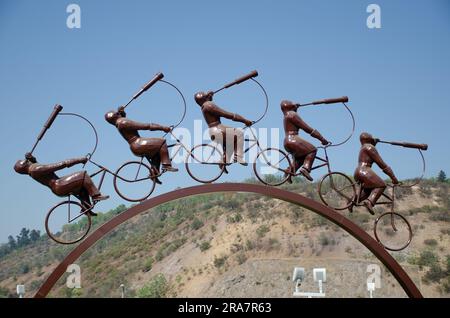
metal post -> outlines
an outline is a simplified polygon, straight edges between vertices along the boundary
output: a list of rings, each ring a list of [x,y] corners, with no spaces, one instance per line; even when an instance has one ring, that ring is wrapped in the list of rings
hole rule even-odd
[[[121,298],[125,298],[125,288],[124,284],[122,284],[120,285],[121,291]]]

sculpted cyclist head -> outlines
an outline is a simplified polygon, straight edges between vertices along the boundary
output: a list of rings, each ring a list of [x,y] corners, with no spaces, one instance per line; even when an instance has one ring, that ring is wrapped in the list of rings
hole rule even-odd
[[[37,161],[35,157],[30,153],[26,153],[25,155],[25,159],[21,160],[19,160],[15,163],[14,168],[15,171],[20,174],[29,174],[29,169],[32,164],[37,163]]]
[[[29,172],[29,167],[30,167],[32,163],[29,160],[25,159],[23,160],[19,160],[15,163],[14,168],[15,171],[20,174],[28,174]]]
[[[214,100],[213,99],[214,92],[213,91],[209,91],[207,92],[199,92],[195,94],[194,98],[196,102],[199,106],[202,106],[205,102],[210,101]]]
[[[370,134],[366,132],[364,132],[360,134],[360,141],[362,145],[367,143],[371,144],[375,146],[377,142],[377,140]]]
[[[283,113],[285,113],[289,111],[296,111],[297,109],[297,104],[296,104],[291,101],[287,100],[283,100],[280,104],[281,109]]]
[[[126,117],[126,113],[124,110],[123,106],[120,106],[117,111],[112,110],[106,113],[105,116],[105,120],[109,123],[113,125],[115,125],[117,120],[120,118],[125,117]]]

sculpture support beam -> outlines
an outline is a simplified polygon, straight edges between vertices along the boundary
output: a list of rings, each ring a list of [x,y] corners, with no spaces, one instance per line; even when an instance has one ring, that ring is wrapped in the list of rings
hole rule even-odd
[[[102,225],[84,240],[73,250],[64,259],[47,278],[34,297],[39,298],[46,297],[51,289],[64,274],[68,266],[73,263],[88,249],[112,230],[129,219],[161,204],[178,199],[194,195],[204,194],[218,192],[239,192],[256,193],[292,203],[316,213],[326,218],[343,229],[359,241],[373,253],[387,268],[399,283],[409,297],[414,298],[421,298],[423,297],[420,291],[405,271],[400,265],[378,242],[362,229],[343,215],[328,207],[320,203],[296,193],[290,192],[279,188],[269,187],[257,184],[231,183],[219,183],[215,184],[200,185],[184,188],[165,193],[142,202],[139,204],[130,208]]]

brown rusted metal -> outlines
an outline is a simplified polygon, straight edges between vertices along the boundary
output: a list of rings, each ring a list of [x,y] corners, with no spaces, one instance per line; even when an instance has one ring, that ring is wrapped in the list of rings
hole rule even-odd
[[[318,140],[324,145],[328,145],[329,141],[321,135],[319,131],[311,127],[302,119],[300,117],[297,112],[298,105],[288,100],[283,100],[280,104],[281,111],[283,112],[283,123],[285,135],[284,142],[284,147],[293,157],[292,167],[290,167],[295,174],[299,168],[301,174],[310,181],[314,181],[310,174],[317,152],[317,148],[307,141],[299,137],[299,130],[303,130],[314,138]]]
[[[164,203],[189,196],[217,192],[246,192],[255,193],[268,196],[295,204],[312,211],[326,218],[342,228],[368,248],[386,267],[396,279],[409,297],[416,298],[423,298],[422,294],[408,275],[395,259],[373,238],[361,228],[344,216],[320,203],[299,194],[276,188],[254,184],[232,183],[215,184],[201,185],[180,189],[157,196],[132,207],[104,224],[91,234],[74,249],[65,258],[53,271],[40,288],[34,297],[39,298],[46,297],[52,288],[65,272],[68,266],[76,261],[84,252],[107,234],[118,226],[131,218],[152,208]]]

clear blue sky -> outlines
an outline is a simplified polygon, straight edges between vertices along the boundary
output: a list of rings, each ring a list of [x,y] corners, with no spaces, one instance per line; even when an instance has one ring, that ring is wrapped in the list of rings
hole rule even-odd
[[[357,120],[357,133],[365,130],[386,139],[428,143],[430,147],[427,153],[428,176],[434,176],[441,168],[450,173],[450,154],[448,126],[450,111],[450,4],[447,0],[425,1],[101,1],[2,1],[0,5],[0,102],[3,119],[0,128],[3,139],[0,174],[1,184],[0,241],[5,241],[8,234],[17,234],[21,227],[43,229],[45,215],[49,207],[59,201],[50,191],[27,177],[15,174],[11,166],[30,148],[54,104],[61,103],[66,111],[77,112],[90,118],[99,130],[100,144],[94,159],[112,168],[133,157],[125,143],[103,117],[105,112],[125,102],[138,88],[158,71],[163,71],[167,78],[181,88],[188,100],[188,112],[183,126],[191,128],[194,120],[202,117],[191,96],[199,89],[214,89],[248,71],[257,69],[270,97],[270,111],[258,127],[281,127],[279,100],[288,99],[303,102],[315,99],[348,95]],[[87,126],[73,119],[65,118],[57,121],[38,148],[36,154],[41,162],[52,162],[87,153],[93,143]],[[181,109],[174,94],[169,89],[159,86],[146,94],[129,109],[129,118],[172,124],[178,117]],[[301,111],[307,121],[326,136],[344,136],[349,127],[347,118],[341,108],[325,106]],[[216,97],[218,103],[251,118],[262,112],[261,97],[252,85],[244,85]],[[419,172],[417,153],[400,148],[384,147],[379,150],[400,177],[415,177]],[[355,166],[358,149],[358,140],[356,135],[351,142],[330,154],[335,169],[351,173]],[[155,194],[193,183],[181,165],[180,172],[164,176],[164,185],[158,188]],[[381,6],[382,29],[376,30],[366,28],[366,6],[373,2]],[[82,29],[67,29],[66,24],[66,6],[73,2],[81,6]],[[113,192],[109,177],[104,191],[113,198],[99,207],[105,211],[123,202]],[[222,180],[240,180],[253,174],[251,168],[232,167],[230,176]]]

